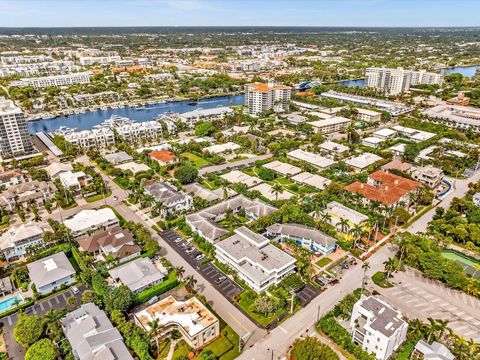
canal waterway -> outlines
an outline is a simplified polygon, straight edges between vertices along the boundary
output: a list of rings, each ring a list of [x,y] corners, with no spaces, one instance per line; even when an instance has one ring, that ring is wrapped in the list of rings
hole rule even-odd
[[[142,122],[151,120],[162,114],[169,113],[183,113],[199,109],[208,109],[225,106],[239,105],[244,104],[244,94],[225,96],[200,100],[198,104],[193,106],[188,104],[190,101],[182,101],[161,103],[149,105],[143,110],[139,110],[135,107],[124,107],[113,109],[88,111],[84,113],[74,114],[67,116],[62,116],[51,119],[44,119],[32,121],[28,123],[29,132],[33,134],[37,132],[52,132],[63,126],[80,130],[88,130],[101,123],[113,115],[117,115],[122,117],[126,117],[134,121]]]

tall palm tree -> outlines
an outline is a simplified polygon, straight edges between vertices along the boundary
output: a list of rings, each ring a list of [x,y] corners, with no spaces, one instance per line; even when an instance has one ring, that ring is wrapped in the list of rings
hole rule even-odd
[[[275,183],[272,188],[272,192],[275,196],[275,200],[279,201],[278,200],[278,195],[282,193],[283,192],[283,188],[281,184]]]
[[[356,247],[358,242],[360,239],[363,232],[363,228],[359,225],[361,224],[355,224],[351,230],[351,232],[355,239],[354,242],[353,249],[354,251]]]
[[[365,261],[362,265],[362,270],[363,268],[364,272],[362,280],[362,287],[361,293],[363,296],[365,281],[366,273],[369,268],[370,270],[370,266],[368,261]]]
[[[156,350],[158,355],[159,349],[159,338],[162,327],[162,325],[160,324],[158,319],[155,319],[147,323],[150,328],[150,330],[148,334],[151,338],[155,339],[156,345]]]
[[[440,340],[444,337],[445,333],[449,330],[448,326],[449,320],[437,319],[436,324],[438,332],[438,340]]]
[[[321,220],[326,223],[330,223],[328,222],[330,221],[332,217],[329,213],[325,212],[323,212],[321,216]]]
[[[187,290],[189,293],[193,293],[194,291],[195,286],[197,282],[197,280],[192,276],[188,276],[185,280],[185,286]]]
[[[179,267],[175,267],[174,270],[176,273],[177,279],[180,281],[184,280],[183,279],[183,275],[185,272],[185,270],[183,266],[177,266]]]
[[[437,325],[437,321],[434,319],[430,317],[426,318],[429,322],[427,330],[428,337],[427,340],[428,343],[431,343],[432,336],[435,340],[436,336],[435,337],[438,328]]]
[[[388,258],[383,264],[385,265],[386,277],[388,279],[393,271],[395,270],[395,260],[392,258]]]
[[[341,231],[343,233],[347,233],[350,228],[350,225],[348,220],[344,218],[341,218],[339,222]]]

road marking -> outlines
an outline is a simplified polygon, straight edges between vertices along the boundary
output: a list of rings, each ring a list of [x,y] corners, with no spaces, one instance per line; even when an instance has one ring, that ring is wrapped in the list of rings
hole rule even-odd
[[[40,302],[40,305],[39,303],[41,310],[45,310],[43,306],[43,302]]]
[[[283,327],[279,326],[277,327],[284,332],[285,334],[289,334],[288,333]]]
[[[241,327],[248,332],[249,331],[235,316],[229,312],[228,311],[229,316]]]
[[[67,298],[65,294],[66,293],[62,293],[61,295],[66,302]]]
[[[60,302],[58,298],[59,297],[56,297],[54,298],[57,304],[60,304]]]
[[[11,327],[12,324],[12,320],[10,315],[7,319],[8,319],[8,322]]]

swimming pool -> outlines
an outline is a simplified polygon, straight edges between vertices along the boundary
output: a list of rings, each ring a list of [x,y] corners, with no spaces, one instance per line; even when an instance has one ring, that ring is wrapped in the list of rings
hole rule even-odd
[[[21,303],[23,300],[22,296],[18,295],[15,296],[10,298],[2,301],[0,303],[0,312],[6,311],[7,310],[13,307],[17,301],[17,300]]]

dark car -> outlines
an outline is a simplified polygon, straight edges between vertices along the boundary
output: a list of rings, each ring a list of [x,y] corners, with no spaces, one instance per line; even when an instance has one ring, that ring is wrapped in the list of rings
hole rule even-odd
[[[316,278],[315,281],[316,283],[322,287],[326,286],[325,285],[325,284],[320,278]]]

